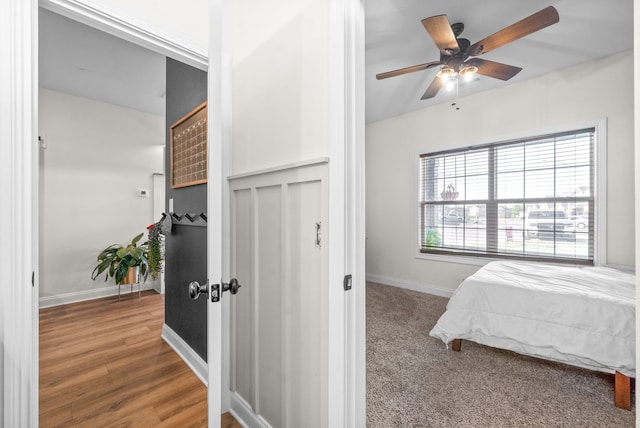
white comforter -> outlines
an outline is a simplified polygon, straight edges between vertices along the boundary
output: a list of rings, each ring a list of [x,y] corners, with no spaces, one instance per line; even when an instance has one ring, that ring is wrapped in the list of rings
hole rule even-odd
[[[538,263],[499,261],[488,264],[460,284],[447,305],[447,309],[429,334],[447,343],[457,338],[471,340],[478,343],[609,373],[616,371],[635,378],[635,276],[611,268],[563,266]]]

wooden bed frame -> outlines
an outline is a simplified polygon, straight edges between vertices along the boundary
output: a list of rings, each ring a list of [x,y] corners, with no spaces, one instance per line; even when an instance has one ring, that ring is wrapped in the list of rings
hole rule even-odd
[[[614,400],[615,406],[627,410],[631,410],[631,400],[632,380],[631,378],[616,371],[615,373],[614,396],[615,394]],[[462,339],[454,339],[451,343],[452,350],[459,353],[461,349]]]

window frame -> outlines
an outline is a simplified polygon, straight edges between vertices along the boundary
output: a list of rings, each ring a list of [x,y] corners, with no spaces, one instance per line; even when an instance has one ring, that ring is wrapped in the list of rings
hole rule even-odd
[[[607,168],[607,118],[602,118],[597,121],[577,124],[539,131],[533,131],[479,141],[455,147],[447,147],[431,150],[421,150],[415,153],[415,184],[414,214],[415,258],[424,260],[473,265],[481,266],[491,261],[511,259],[522,260],[532,260],[541,262],[556,263],[591,264],[586,263],[535,257],[517,257],[499,256],[491,254],[475,254],[463,253],[459,254],[443,251],[423,252],[420,238],[421,216],[420,212],[421,206],[420,182],[421,176],[421,156],[430,153],[440,153],[468,148],[472,149],[480,146],[497,145],[525,140],[529,140],[548,135],[560,134],[594,127],[594,151],[593,168],[594,172],[593,195],[593,214],[594,218],[593,249],[593,266],[607,265],[606,255],[607,251],[606,224],[607,196],[606,188]]]

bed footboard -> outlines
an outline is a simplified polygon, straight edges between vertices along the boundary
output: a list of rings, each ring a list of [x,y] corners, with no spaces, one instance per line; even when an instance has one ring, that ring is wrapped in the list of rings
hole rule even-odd
[[[616,371],[615,376],[615,406],[627,410],[631,410],[631,378]]]
[[[615,395],[614,402],[616,407],[627,410],[631,410],[631,378],[616,371],[615,374],[615,382],[614,387]],[[454,339],[451,343],[451,349],[456,352],[460,352],[462,339]]]

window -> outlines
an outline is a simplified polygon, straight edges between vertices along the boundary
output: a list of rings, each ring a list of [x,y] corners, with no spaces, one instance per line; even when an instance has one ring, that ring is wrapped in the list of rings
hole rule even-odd
[[[595,128],[590,128],[538,137],[428,154],[420,155],[420,168],[419,239],[421,252],[426,253],[483,256],[558,261],[587,264],[594,264],[594,153]]]

